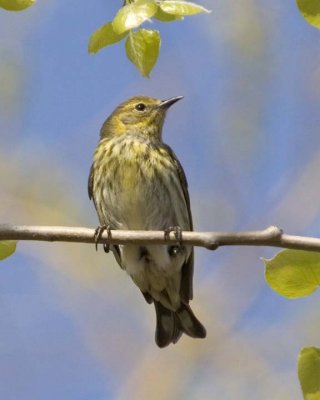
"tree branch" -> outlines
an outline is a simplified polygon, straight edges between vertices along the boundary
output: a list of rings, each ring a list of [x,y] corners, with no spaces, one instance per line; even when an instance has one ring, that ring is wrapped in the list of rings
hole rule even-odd
[[[184,231],[182,234],[182,243],[203,247],[214,250],[221,246],[247,245],[248,246],[267,246],[296,249],[299,250],[310,250],[320,252],[320,238],[305,237],[283,234],[281,230],[275,226],[259,231],[229,232],[190,232]],[[4,224],[0,224],[0,240],[22,240],[45,241],[77,242],[80,243],[94,243],[94,229],[79,227],[45,226],[21,226]],[[169,238],[165,240],[163,231],[112,231],[112,238],[108,241],[107,232],[104,232],[98,242],[103,243],[108,242],[112,244],[156,244],[177,243],[174,233],[170,233]]]

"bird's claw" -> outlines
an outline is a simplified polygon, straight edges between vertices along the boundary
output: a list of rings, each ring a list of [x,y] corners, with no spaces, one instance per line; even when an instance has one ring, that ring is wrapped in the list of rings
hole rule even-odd
[[[110,240],[112,238],[111,229],[110,225],[102,225],[97,227],[94,234],[94,238],[96,251],[98,250],[98,243],[104,231],[107,231],[108,240]],[[109,242],[103,244],[104,251],[107,253],[110,251],[110,244]]]
[[[164,230],[164,236],[165,240],[169,240],[171,231],[172,232],[174,232],[174,234],[175,238],[181,247],[182,243],[182,230],[180,226],[172,226]]]

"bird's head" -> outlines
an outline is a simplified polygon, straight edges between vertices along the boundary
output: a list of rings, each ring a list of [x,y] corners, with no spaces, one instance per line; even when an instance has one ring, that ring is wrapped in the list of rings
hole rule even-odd
[[[167,100],[159,100],[154,98],[143,96],[137,96],[129,99],[120,104],[107,119],[103,125],[100,134],[101,138],[110,137],[118,135],[136,133],[148,136],[150,138],[160,139],[163,125],[166,113],[169,107],[182,98],[182,96],[173,97]]]

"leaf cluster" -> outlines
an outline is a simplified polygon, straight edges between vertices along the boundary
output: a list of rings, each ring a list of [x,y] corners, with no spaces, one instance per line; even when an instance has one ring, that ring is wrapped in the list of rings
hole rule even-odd
[[[320,400],[320,349],[315,347],[306,347],[301,350],[298,359],[298,374],[303,394],[305,400]]]
[[[149,77],[150,73],[157,61],[161,44],[161,40],[159,31],[151,29],[143,29],[139,27],[145,22],[153,19],[163,22],[170,22],[183,19],[184,17],[200,13],[210,12],[202,6],[187,1],[173,0],[125,0],[124,4],[117,13],[113,20],[105,24],[96,30],[91,36],[89,42],[88,49],[90,53],[95,53],[105,47],[116,43],[126,38],[125,45],[126,53],[128,58],[138,69],[142,76]]]
[[[309,23],[313,26],[320,29],[320,1],[318,0],[296,0],[297,4],[299,10],[303,16],[307,21]]]
[[[311,294],[319,288],[320,282],[320,253],[307,251],[295,250],[283,250],[270,260],[264,260],[265,264],[265,275],[268,285],[277,293],[289,299],[295,299],[307,296]],[[307,347],[301,350],[298,359],[298,374],[303,394],[305,400],[320,400],[320,349],[315,347]]]
[[[9,11],[20,11],[25,9],[29,7],[34,4],[35,0],[0,0],[0,7]]]
[[[7,241],[0,241],[0,260],[2,260],[10,256],[15,252],[16,248],[16,241],[9,240]]]

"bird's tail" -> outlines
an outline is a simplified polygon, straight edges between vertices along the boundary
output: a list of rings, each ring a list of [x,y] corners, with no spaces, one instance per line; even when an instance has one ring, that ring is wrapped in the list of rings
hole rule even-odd
[[[164,307],[161,303],[154,301],[156,313],[156,320],[157,318],[156,326],[155,341],[160,348],[164,347],[172,343],[176,343],[183,333],[184,333],[193,338],[206,338],[206,331],[204,327],[197,318],[196,318],[188,304],[182,303],[179,309],[174,312]]]

